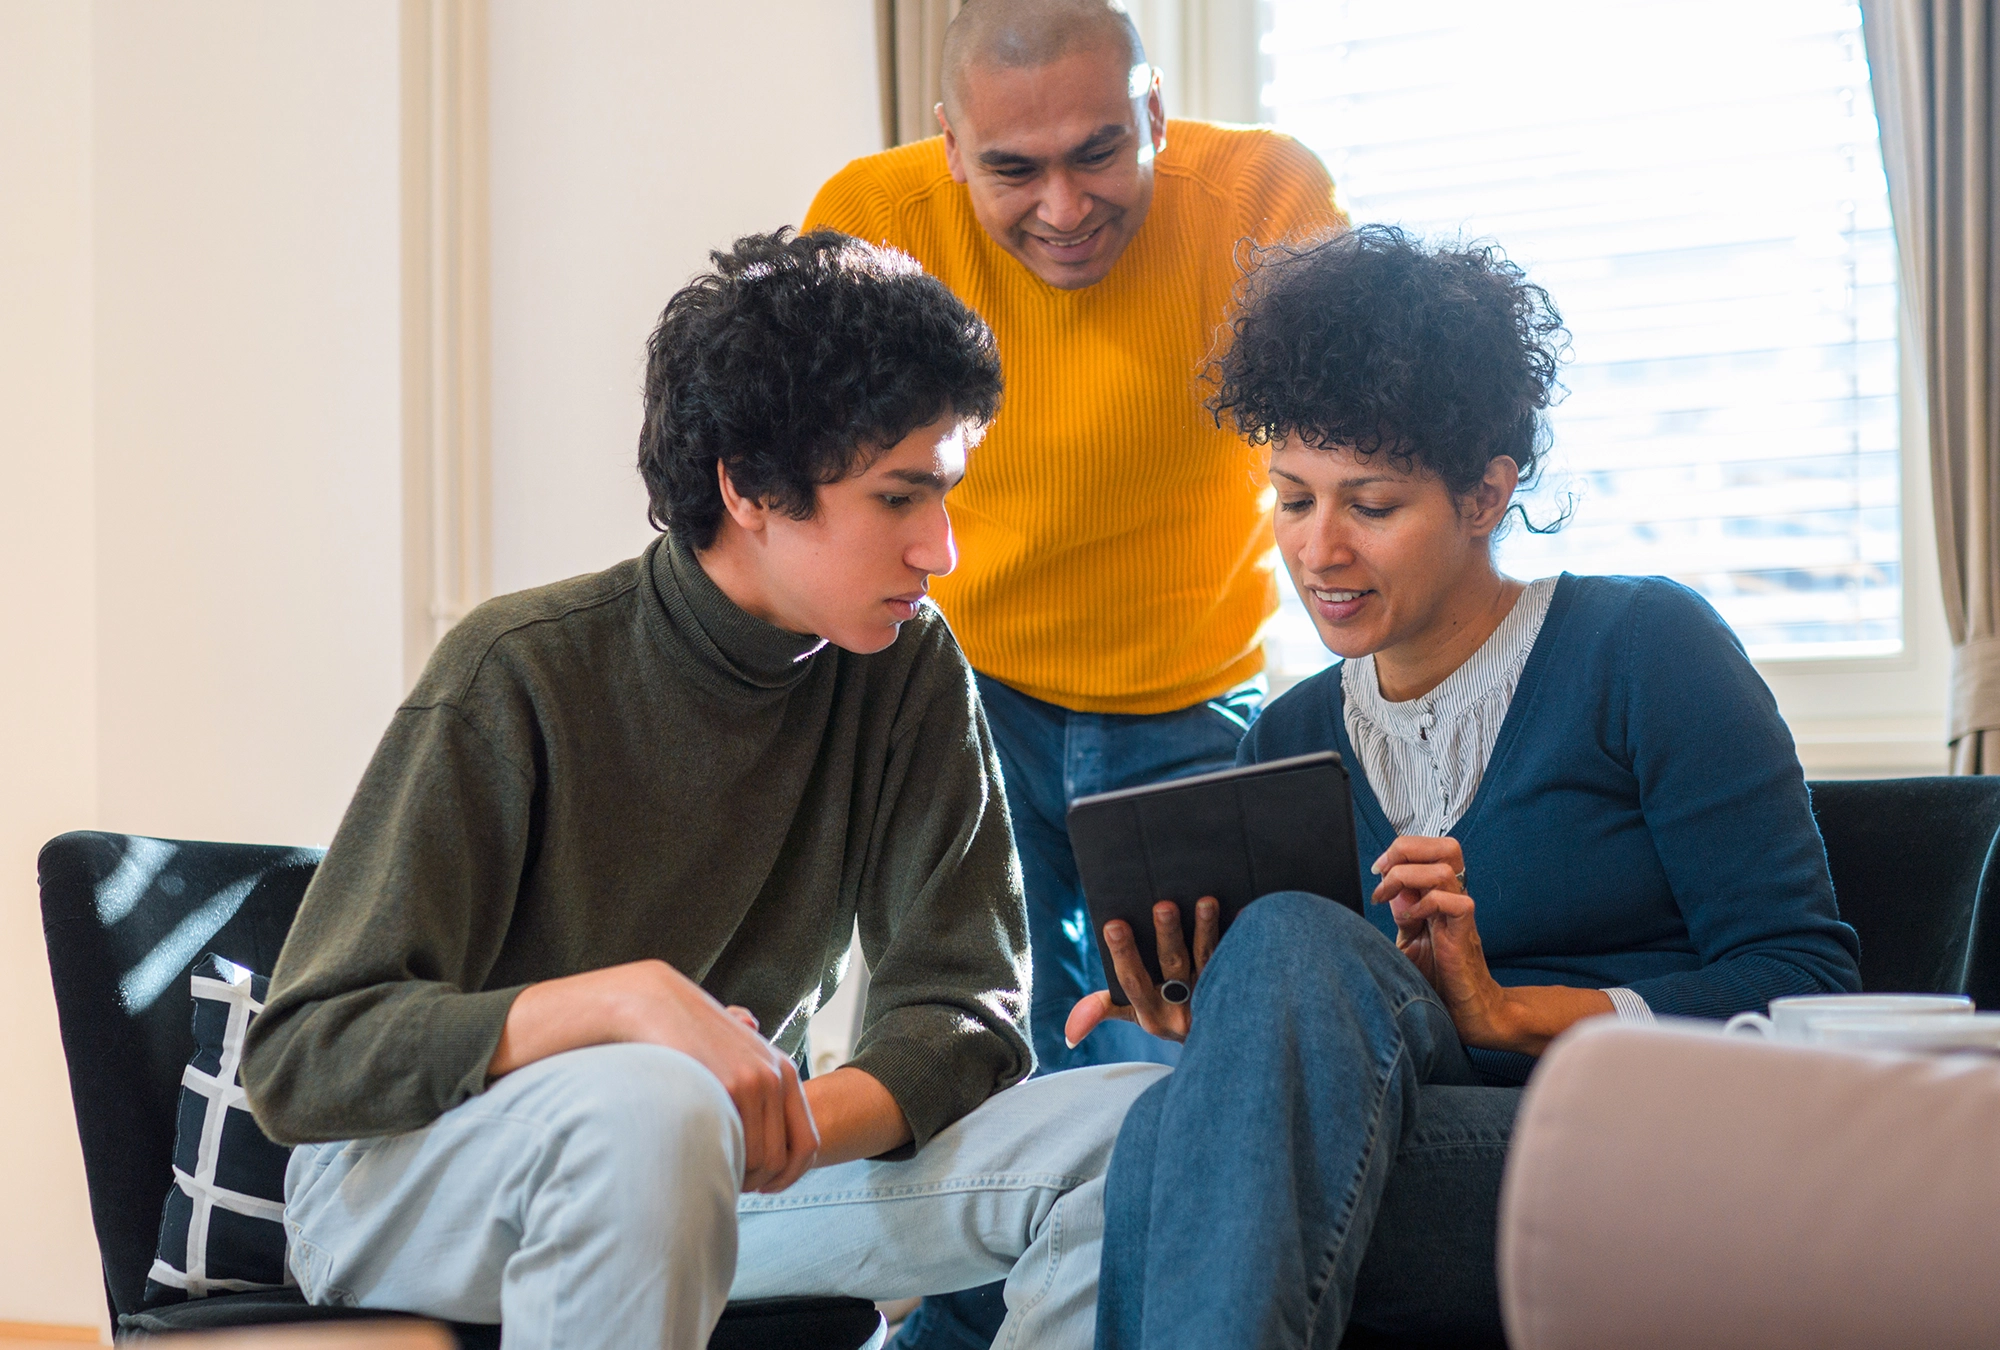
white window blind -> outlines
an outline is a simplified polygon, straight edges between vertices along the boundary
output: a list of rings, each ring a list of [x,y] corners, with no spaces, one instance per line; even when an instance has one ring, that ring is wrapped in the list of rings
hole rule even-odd
[[[1265,114],[1322,156],[1354,221],[1395,222],[1431,238],[1492,239],[1550,291],[1574,335],[1567,398],[1550,415],[1556,442],[1541,489],[1525,501],[1539,523],[1573,500],[1574,520],[1553,536],[1513,529],[1499,549],[1503,567],[1524,578],[1556,572],[1667,574],[1707,595],[1758,659],[1863,656],[1898,652],[1902,638],[1896,262],[1858,9],[1850,0],[1425,0],[1267,0]],[[1281,672],[1297,676],[1328,660],[1295,596],[1271,635]]]

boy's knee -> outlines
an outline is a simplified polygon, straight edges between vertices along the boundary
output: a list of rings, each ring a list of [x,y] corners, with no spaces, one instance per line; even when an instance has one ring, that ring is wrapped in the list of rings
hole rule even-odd
[[[547,1071],[535,1088],[545,1110],[540,1111],[568,1158],[569,1169],[600,1169],[620,1187],[643,1193],[659,1183],[676,1184],[704,1174],[727,1174],[733,1187],[741,1178],[743,1152],[742,1125],[734,1104],[715,1076],[685,1053],[657,1046],[622,1043],[571,1051],[542,1062]]]

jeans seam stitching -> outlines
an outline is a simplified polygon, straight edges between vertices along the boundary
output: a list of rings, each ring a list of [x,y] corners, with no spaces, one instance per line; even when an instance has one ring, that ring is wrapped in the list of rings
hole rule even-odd
[[[1351,1225],[1358,1203],[1360,1189],[1379,1142],[1381,1107],[1397,1063],[1407,1058],[1407,1045],[1401,1044],[1399,1036],[1399,1045],[1380,1079],[1369,1116],[1370,1125],[1361,1153],[1361,1166],[1357,1169],[1353,1183],[1343,1198],[1342,1211],[1337,1227],[1339,1238],[1322,1253],[1320,1268],[1314,1282],[1319,1290],[1310,1300],[1311,1309],[1306,1328],[1306,1344],[1312,1344],[1326,1298],[1334,1289],[1333,1274],[1351,1236]]]
[[[881,1188],[874,1187],[815,1193],[803,1196],[771,1196],[745,1197],[744,1212],[766,1213],[824,1205],[875,1203],[885,1201],[915,1199],[938,1195],[1024,1190],[1052,1190],[1066,1192],[1084,1184],[1088,1177],[1056,1174],[986,1174],[968,1178],[952,1178],[937,1182]]]

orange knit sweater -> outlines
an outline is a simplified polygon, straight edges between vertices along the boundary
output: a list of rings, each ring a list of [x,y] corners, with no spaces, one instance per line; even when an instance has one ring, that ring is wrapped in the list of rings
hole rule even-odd
[[[1296,236],[1343,224],[1326,171],[1309,151],[1277,132],[1171,120],[1148,218],[1105,280],[1076,292],[1050,287],[994,243],[974,218],[968,195],[949,175],[941,136],[856,160],[824,185],[807,215],[806,228],[828,227],[908,252],[983,316],[995,331],[1006,382],[1003,407],[950,501],[961,557],[956,571],[933,581],[933,592],[974,668],[1032,696],[1085,712],[1155,713],[1184,708],[1217,695],[1261,671],[1260,627],[1276,606],[1268,490],[1261,456],[1202,409],[1201,369],[1213,355],[1238,273],[1238,241]]]

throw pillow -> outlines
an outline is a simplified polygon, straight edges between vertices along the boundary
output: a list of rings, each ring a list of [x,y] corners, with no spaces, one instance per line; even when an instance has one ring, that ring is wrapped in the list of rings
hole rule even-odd
[[[150,1306],[214,1294],[291,1286],[283,1217],[284,1176],[291,1151],[268,1140],[253,1120],[237,1077],[248,1028],[265,1004],[267,979],[211,953],[194,963],[192,982],[195,1051],[183,1074],[173,1166],[174,1184],[165,1201],[155,1262],[150,1270],[144,1298]]]

